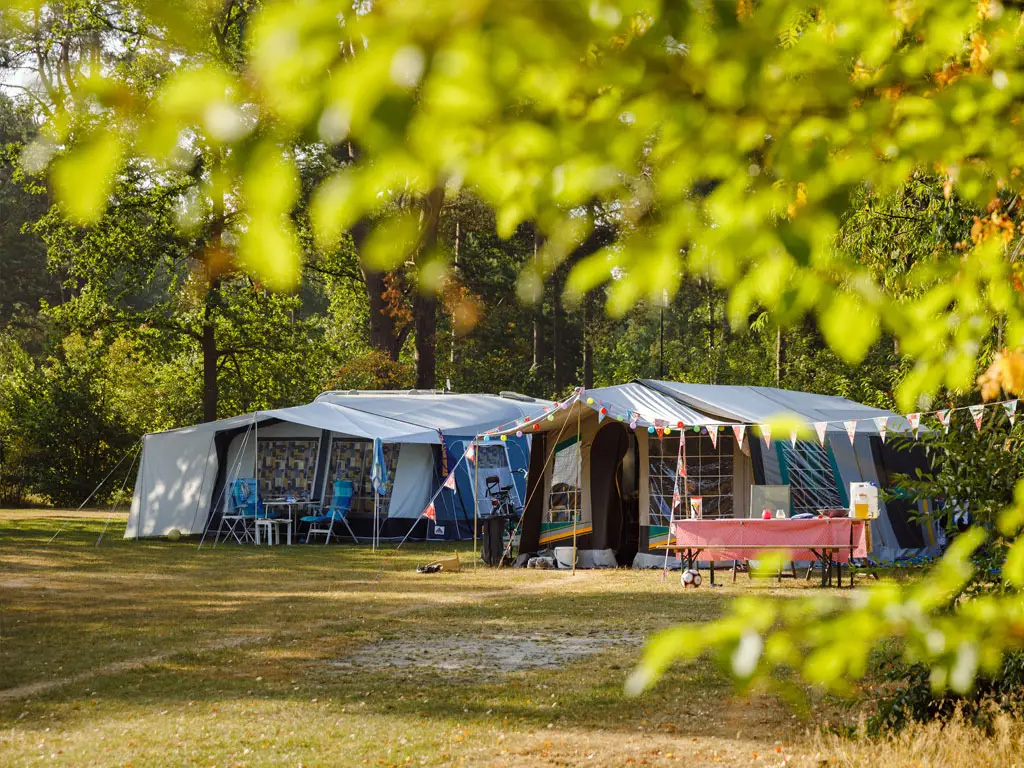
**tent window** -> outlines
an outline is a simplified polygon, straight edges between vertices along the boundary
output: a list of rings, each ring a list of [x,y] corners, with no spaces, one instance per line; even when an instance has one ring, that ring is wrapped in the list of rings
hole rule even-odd
[[[686,457],[687,475],[685,487],[681,486],[682,506],[675,514],[688,514],[690,496],[702,496],[702,517],[707,518],[730,518],[734,516],[734,473],[733,436],[719,432],[716,446],[707,435],[688,432],[686,436]],[[679,441],[678,436],[649,440],[649,477],[650,519],[652,525],[668,525],[675,486]]]
[[[479,509],[488,513],[492,505],[487,493],[487,477],[498,476],[500,486],[512,486],[512,500],[521,505],[518,492],[514,482],[507,449],[505,444],[494,445],[477,442],[476,447],[476,453],[479,463],[478,473],[470,467],[470,471],[476,478]]]
[[[284,495],[302,495],[308,497],[312,495],[319,441],[315,439],[259,439],[259,469],[260,493],[268,498]]]
[[[325,495],[329,498],[333,491],[333,482],[337,480],[348,480],[353,483],[354,493],[351,510],[355,513],[373,513],[374,494],[371,479],[373,460],[373,442],[366,440],[333,439],[331,446],[331,454]],[[383,443],[383,450],[388,477],[387,490],[384,498],[389,498],[393,487],[399,451],[399,444]]]
[[[776,443],[783,475],[783,482],[788,483],[791,489],[791,514],[807,513],[815,513],[820,509],[832,509],[844,507],[836,480],[830,449],[826,450],[818,442],[811,440],[798,440],[795,447],[783,440]]]
[[[552,471],[552,482],[548,505],[547,522],[569,522],[580,519],[581,501],[581,460],[579,438],[575,437],[564,441],[556,446]]]

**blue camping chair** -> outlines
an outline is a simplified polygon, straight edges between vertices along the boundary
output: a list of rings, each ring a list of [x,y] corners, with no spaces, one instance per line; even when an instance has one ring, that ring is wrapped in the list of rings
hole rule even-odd
[[[329,543],[336,522],[340,522],[348,531],[353,540],[359,543],[347,519],[348,512],[351,508],[354,492],[354,487],[352,481],[342,480],[335,480],[333,488],[333,495],[328,506],[324,510],[325,514],[305,516],[299,520],[309,524],[305,540],[309,542],[314,535],[325,535],[325,545]]]
[[[219,541],[222,533],[227,537],[232,537],[240,544],[252,538],[256,519],[266,515],[262,503],[258,498],[256,482],[255,478],[238,478],[233,481],[231,487],[228,508],[222,516],[216,540]]]

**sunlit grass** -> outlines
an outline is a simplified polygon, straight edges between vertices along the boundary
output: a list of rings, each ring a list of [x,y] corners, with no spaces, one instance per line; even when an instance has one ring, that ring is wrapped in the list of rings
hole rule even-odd
[[[794,595],[807,583],[757,580],[683,592],[676,577],[662,583],[660,572],[560,572],[469,569],[459,574],[418,575],[413,567],[451,549],[443,544],[419,544],[372,554],[366,546],[196,547],[195,542],[122,541],[120,519],[96,547],[106,516],[70,520],[0,513],[0,765],[566,765],[782,764],[814,759],[822,744],[810,730],[828,703],[813,696],[809,722],[768,697],[734,698],[730,684],[708,662],[673,670],[652,693],[626,700],[621,689],[645,635],[672,622],[709,620],[719,615],[729,595],[742,591]],[[567,645],[586,651],[544,667],[534,666]],[[471,562],[471,544],[459,544],[465,564]]]

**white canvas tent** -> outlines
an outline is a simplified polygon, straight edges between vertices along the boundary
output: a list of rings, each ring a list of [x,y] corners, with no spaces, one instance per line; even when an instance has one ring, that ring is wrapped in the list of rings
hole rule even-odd
[[[298,473],[299,481],[310,497],[323,501],[330,493],[328,479],[337,464],[354,461],[362,473],[366,450],[376,436],[380,438],[392,463],[390,493],[386,501],[386,518],[416,522],[438,483],[438,454],[448,438],[467,433],[471,438],[484,429],[538,411],[545,402],[519,396],[470,395],[410,392],[326,393],[307,405],[257,412],[205,424],[145,436],[139,469],[125,538],[161,536],[176,530],[184,534],[199,534],[222,512],[232,479],[259,475],[264,485],[266,472]],[[358,478],[357,493],[363,482],[365,472]]]

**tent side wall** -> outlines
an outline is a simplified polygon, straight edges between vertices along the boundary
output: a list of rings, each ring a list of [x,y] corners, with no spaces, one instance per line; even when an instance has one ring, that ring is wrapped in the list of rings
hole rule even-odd
[[[421,515],[436,486],[434,453],[432,445],[420,444],[400,444],[398,458],[392,483],[390,501],[386,512],[389,519],[416,519]]]
[[[186,534],[202,533],[214,493],[218,464],[214,442],[215,432],[211,430],[185,430],[144,436],[142,453],[125,538],[133,538],[165,535],[174,529]]]

